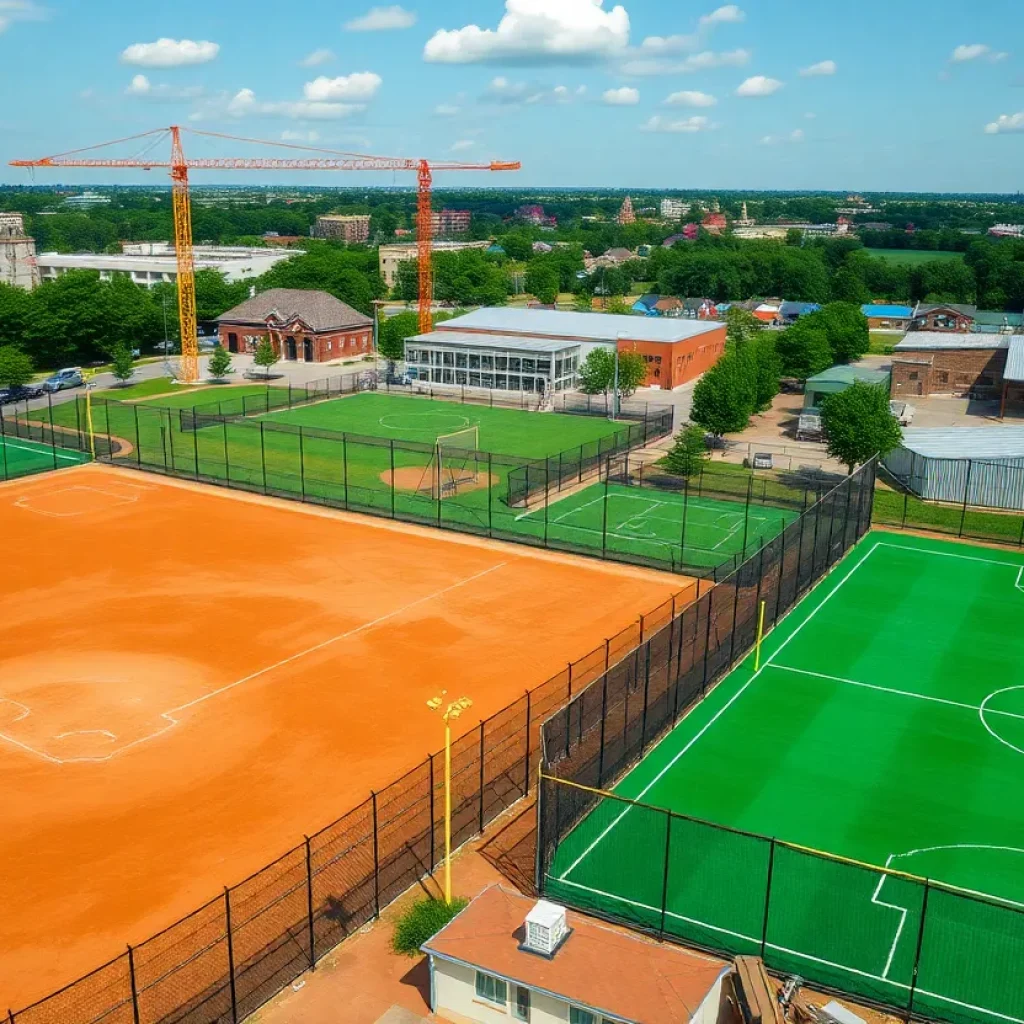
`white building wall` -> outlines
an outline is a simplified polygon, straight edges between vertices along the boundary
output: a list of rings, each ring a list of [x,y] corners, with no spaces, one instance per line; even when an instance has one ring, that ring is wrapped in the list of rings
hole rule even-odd
[[[503,1009],[477,998],[475,988],[476,972],[472,968],[432,958],[433,968],[434,1013],[457,1024],[472,1022],[479,1024],[514,1024],[517,1020],[513,1013],[514,997],[513,986],[508,984],[508,1001]],[[567,1024],[569,1017],[569,1003],[531,990],[530,1024]]]
[[[38,283],[39,276],[35,261],[35,244],[33,240],[25,236],[22,214],[12,213],[0,213],[0,283],[31,290]]]

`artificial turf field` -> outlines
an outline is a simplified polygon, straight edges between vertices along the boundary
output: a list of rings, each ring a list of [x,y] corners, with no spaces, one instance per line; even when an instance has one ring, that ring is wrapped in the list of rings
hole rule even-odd
[[[914,1009],[955,1021],[1024,1021],[1024,751],[1024,555],[872,531],[766,639],[759,672],[749,656],[618,784],[614,792],[645,806],[605,799],[561,842],[548,873],[545,893],[736,953],[764,952],[771,967],[904,1007],[914,986]],[[816,855],[799,846],[890,869],[895,875]],[[918,880],[925,878],[997,899],[977,900]],[[650,805],[690,817],[671,819]],[[920,963],[915,981],[912,968],[920,942]]]
[[[697,566],[714,566],[735,555],[753,552],[782,532],[789,523],[799,518],[799,512],[755,504],[689,496],[680,493],[614,484],[597,484],[548,505],[517,516],[517,523],[535,526],[547,518],[547,536],[578,546],[601,547],[602,539],[613,551]]]
[[[66,450],[43,443],[16,437],[2,437],[0,441],[0,480],[9,479],[76,465],[90,460],[89,454],[71,450]]]

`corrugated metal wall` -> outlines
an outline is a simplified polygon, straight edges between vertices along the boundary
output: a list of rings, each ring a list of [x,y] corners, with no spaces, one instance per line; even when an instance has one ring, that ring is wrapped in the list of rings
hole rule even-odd
[[[946,459],[923,456],[900,446],[883,459],[883,463],[888,471],[913,493],[924,499],[977,507],[1019,511],[1024,510],[1024,458],[996,460]]]

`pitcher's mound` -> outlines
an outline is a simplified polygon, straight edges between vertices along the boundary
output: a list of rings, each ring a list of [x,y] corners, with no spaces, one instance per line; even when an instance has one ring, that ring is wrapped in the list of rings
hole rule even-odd
[[[433,497],[437,496],[437,484],[436,477],[432,480],[431,475],[419,467],[402,467],[380,473],[380,479],[387,485],[400,491],[417,492],[427,495],[428,490],[433,491]],[[473,474],[459,475],[457,483],[454,488],[455,493],[461,494],[491,487],[499,481],[497,475],[482,472]]]

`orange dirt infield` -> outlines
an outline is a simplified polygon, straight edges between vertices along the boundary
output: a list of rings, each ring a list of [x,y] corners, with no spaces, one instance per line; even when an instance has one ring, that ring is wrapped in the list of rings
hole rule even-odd
[[[0,486],[0,530],[9,551],[0,603],[0,782],[0,1006],[24,1006],[141,941],[249,874],[385,785],[440,745],[440,725],[423,703],[442,688],[475,700],[466,731],[678,592],[688,580],[226,492],[105,467],[87,466]]]

